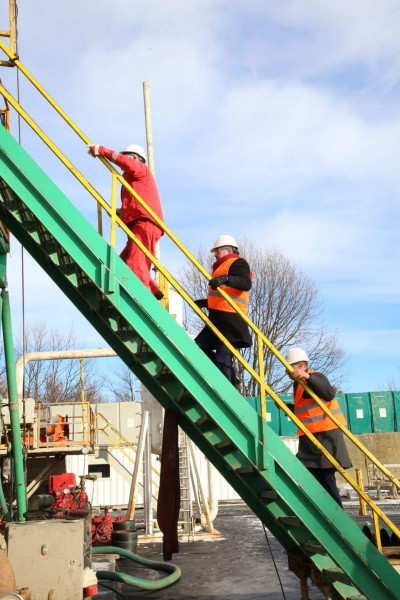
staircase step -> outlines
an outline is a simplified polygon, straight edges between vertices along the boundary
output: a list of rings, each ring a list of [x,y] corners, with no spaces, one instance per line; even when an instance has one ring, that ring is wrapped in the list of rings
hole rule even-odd
[[[254,467],[250,466],[241,466],[237,468],[236,471],[239,474],[246,474],[253,473],[254,471]]]
[[[327,576],[331,581],[337,581],[346,584],[351,584],[351,581],[349,577],[343,570],[338,567],[332,567],[330,568],[323,568],[322,570],[323,574]]]
[[[312,553],[319,554],[325,554],[326,552],[323,546],[317,542],[312,541],[310,542],[304,542],[300,544],[301,548],[307,553],[314,554]]]
[[[290,528],[291,527],[301,527],[302,524],[300,520],[297,516],[278,516],[278,521],[282,524]]]
[[[278,495],[276,491],[274,490],[262,490],[259,494],[259,498],[271,500],[276,500],[278,497]]]

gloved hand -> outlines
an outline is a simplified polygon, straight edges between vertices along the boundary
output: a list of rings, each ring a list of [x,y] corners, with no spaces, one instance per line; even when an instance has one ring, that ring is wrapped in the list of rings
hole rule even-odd
[[[207,299],[197,299],[199,300],[194,300],[194,302],[200,309],[205,308],[207,308]]]
[[[93,157],[99,156],[100,155],[99,150],[99,145],[93,145],[87,144],[88,148],[89,146],[88,154],[89,154]]]
[[[227,275],[221,275],[219,276],[213,277],[209,282],[210,287],[214,290],[219,286],[223,285],[227,285],[229,280],[229,276]]]

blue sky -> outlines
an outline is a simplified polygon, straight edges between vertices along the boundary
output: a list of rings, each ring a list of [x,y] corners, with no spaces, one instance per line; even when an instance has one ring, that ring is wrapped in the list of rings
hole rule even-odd
[[[19,1],[19,53],[22,62],[94,142],[118,149],[130,143],[145,144],[142,81],[150,84],[156,175],[167,224],[192,252],[211,243],[221,233],[248,237],[264,248],[277,247],[317,283],[325,304],[325,323],[343,342],[348,358],[347,392],[387,389],[390,381],[400,381],[399,191],[400,100],[400,6],[396,0],[321,1],[317,0],[267,2],[252,0],[242,3],[223,1],[93,1],[60,3],[48,0]],[[73,327],[85,333],[86,348],[104,343],[34,263],[26,256],[26,321],[48,320],[51,326]],[[21,104],[106,196],[110,190],[109,177],[87,153],[83,143],[73,137],[21,77]],[[95,210],[79,185],[63,171],[48,151],[38,144],[36,137],[23,125],[21,142],[94,224]],[[20,249],[14,240],[9,271],[10,292],[14,311],[14,330],[21,325]],[[175,274],[181,261],[169,242],[162,240],[162,260]],[[3,69],[1,74],[4,85],[15,91],[16,71]],[[0,16],[6,29],[7,15],[4,6]],[[16,116],[11,117],[16,134]]]

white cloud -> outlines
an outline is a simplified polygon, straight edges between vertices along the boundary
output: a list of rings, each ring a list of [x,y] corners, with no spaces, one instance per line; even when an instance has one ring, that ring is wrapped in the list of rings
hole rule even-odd
[[[157,177],[169,226],[188,243],[192,251],[214,239],[221,227],[238,237],[245,235],[268,246],[276,246],[295,260],[336,301],[342,297],[354,300],[355,312],[359,300],[372,297],[375,302],[398,302],[400,291],[396,276],[400,254],[398,235],[400,182],[398,163],[400,131],[398,76],[400,69],[400,5],[394,0],[328,3],[320,0],[269,2],[250,0],[243,5],[225,1],[129,2],[71,2],[66,5],[47,0],[20,5],[20,57],[94,142],[117,148],[129,142],[144,143],[142,82],[148,80],[150,88]],[[69,156],[91,176],[105,196],[109,191],[109,177],[101,174],[97,161],[89,162],[83,144],[71,140],[23,83],[22,100],[42,126],[67,145]],[[64,191],[90,215],[90,206],[25,132],[23,140]],[[46,310],[51,311],[51,288],[36,275],[28,281],[32,301],[46,289]],[[3,76],[15,88],[15,73],[10,70]],[[37,313],[43,313],[43,304],[37,303]],[[172,256],[168,246],[164,256]]]

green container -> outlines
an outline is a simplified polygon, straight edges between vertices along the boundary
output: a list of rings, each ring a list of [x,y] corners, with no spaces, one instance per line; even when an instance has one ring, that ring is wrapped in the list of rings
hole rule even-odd
[[[297,427],[295,423],[281,410],[279,410],[280,415],[280,436],[288,436],[290,437],[297,436]],[[284,396],[280,396],[280,399],[286,403],[293,405],[288,407],[294,412],[293,399],[293,395],[288,395]]]
[[[369,393],[350,393],[346,395],[348,411],[348,425],[351,432],[355,434],[368,433],[372,433],[372,418],[370,401],[369,397]]]
[[[267,419],[268,424],[274,431],[278,436],[280,433],[280,420],[279,415],[280,411],[275,404],[271,397],[266,397]],[[246,399],[257,412],[261,416],[261,411],[260,400],[259,396],[255,397],[246,397]]]
[[[338,393],[334,396],[338,401],[341,410],[345,418],[347,425],[348,427],[349,425],[349,419],[347,403],[346,399],[346,395],[343,393]]]
[[[372,414],[372,429],[374,433],[395,432],[395,415],[392,392],[370,392],[370,398]]]
[[[394,407],[395,415],[395,431],[400,431],[400,391],[393,391],[392,394]]]

